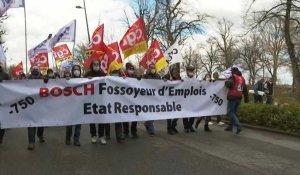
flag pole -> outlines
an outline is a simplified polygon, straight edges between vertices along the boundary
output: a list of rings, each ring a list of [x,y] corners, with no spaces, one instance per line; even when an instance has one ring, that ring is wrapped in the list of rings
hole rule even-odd
[[[28,51],[27,44],[27,24],[26,9],[25,0],[23,1],[24,3],[24,14],[25,28],[25,56],[26,60],[25,63],[26,61],[25,65],[26,64],[25,68],[26,66],[25,70],[26,68],[25,72],[27,74],[28,70],[27,72],[28,68],[27,66],[28,62],[28,58],[27,49]]]

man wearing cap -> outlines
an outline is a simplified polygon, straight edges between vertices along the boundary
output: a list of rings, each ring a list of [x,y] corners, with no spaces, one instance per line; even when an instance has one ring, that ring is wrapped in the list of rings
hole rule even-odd
[[[225,128],[225,131],[232,131],[234,125],[237,127],[236,134],[238,134],[241,132],[241,128],[240,123],[238,119],[237,112],[239,106],[242,98],[244,95],[244,100],[246,104],[249,101],[248,96],[247,88],[243,76],[239,75],[239,69],[235,67],[231,69],[232,73],[232,76],[228,79],[226,79],[225,84],[225,85],[228,89],[227,97],[228,103],[228,112],[230,116],[230,122],[227,128]]]
[[[9,75],[4,71],[2,63],[0,61],[0,83],[4,80],[9,80]],[[0,144],[2,144],[3,139],[5,131],[4,129],[1,129],[1,120],[0,122]]]

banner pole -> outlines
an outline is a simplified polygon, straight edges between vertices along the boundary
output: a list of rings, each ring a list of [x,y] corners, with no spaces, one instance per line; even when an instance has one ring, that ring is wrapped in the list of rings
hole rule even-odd
[[[27,63],[28,65],[28,58],[27,49],[28,51],[27,44],[27,21],[26,12],[26,8],[25,1],[23,1],[24,3],[24,14],[25,28],[25,56],[26,62],[25,60],[26,64],[25,62],[26,66],[25,65],[26,69],[25,67],[26,70],[25,71],[26,75],[28,71]]]

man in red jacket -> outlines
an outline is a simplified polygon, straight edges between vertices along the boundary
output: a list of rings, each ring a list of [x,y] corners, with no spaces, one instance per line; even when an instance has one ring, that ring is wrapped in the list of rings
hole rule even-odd
[[[241,100],[244,94],[244,99],[245,103],[247,103],[249,99],[248,98],[248,93],[247,88],[245,82],[245,80],[238,69],[239,68],[234,67],[233,69],[232,67],[232,76],[228,79],[225,81],[225,85],[228,89],[227,97],[228,103],[228,112],[230,116],[230,122],[228,126],[225,130],[226,131],[232,131],[234,125],[237,127],[236,134],[238,134],[241,132],[241,128],[240,123],[238,119],[237,112],[237,110],[240,104]]]

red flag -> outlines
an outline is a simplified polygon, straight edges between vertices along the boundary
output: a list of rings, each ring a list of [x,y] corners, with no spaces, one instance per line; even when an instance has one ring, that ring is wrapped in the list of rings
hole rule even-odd
[[[104,49],[104,45],[105,45],[102,41],[101,44],[97,46],[97,51],[93,51],[92,55],[90,56],[89,57],[85,62],[84,67],[87,69],[91,68],[90,67],[90,65],[94,59],[98,59],[100,61],[102,60],[105,54]]]
[[[22,61],[12,69],[13,76],[15,77],[19,77],[23,72],[23,65]]]
[[[119,48],[118,42],[113,42],[115,43],[110,43],[112,44],[108,45],[109,48],[112,52],[115,57],[115,60],[117,63],[122,65],[123,62],[122,59]]]
[[[48,52],[42,52],[31,58],[30,57],[30,62],[31,66],[35,65],[39,67],[41,71],[42,74],[46,74],[46,72],[49,66],[48,57]]]
[[[103,41],[102,43],[103,46],[102,46],[104,54],[102,59],[101,62],[101,69],[106,75],[111,74],[109,73],[113,70],[116,70],[119,69],[114,66],[116,62],[117,61],[115,61],[117,57],[116,58],[116,54],[113,54],[113,51],[107,46],[106,45]]]
[[[150,47],[140,62],[140,65],[144,67],[145,69],[149,69],[148,68],[150,64],[154,64],[156,69],[156,72],[158,72],[162,69],[166,67],[168,65],[166,61],[166,60],[157,40],[155,39]]]
[[[65,44],[57,46],[52,49],[53,51],[53,56],[55,60],[56,65],[60,65],[63,61],[71,58],[72,56],[72,54],[69,49],[67,45],[68,44]]]
[[[92,37],[92,41],[87,48],[86,53],[88,57],[92,55],[94,52],[94,51],[98,50],[99,46],[100,47],[103,40],[104,30],[104,24],[103,24],[99,26],[98,26],[94,32]]]
[[[111,64],[114,60],[119,58],[117,52],[114,52],[114,49],[110,48],[103,42],[101,42],[101,43],[98,47],[96,51],[87,59],[84,65],[85,68],[88,69],[90,68],[90,65],[94,59],[99,59],[97,60],[101,61],[101,70],[106,74],[108,74],[111,68]],[[116,50],[114,43],[113,46]]]
[[[120,42],[120,47],[123,53],[125,59],[131,55],[147,51],[147,46],[146,35],[144,27],[144,22],[142,17],[140,17],[128,30],[125,34]]]

